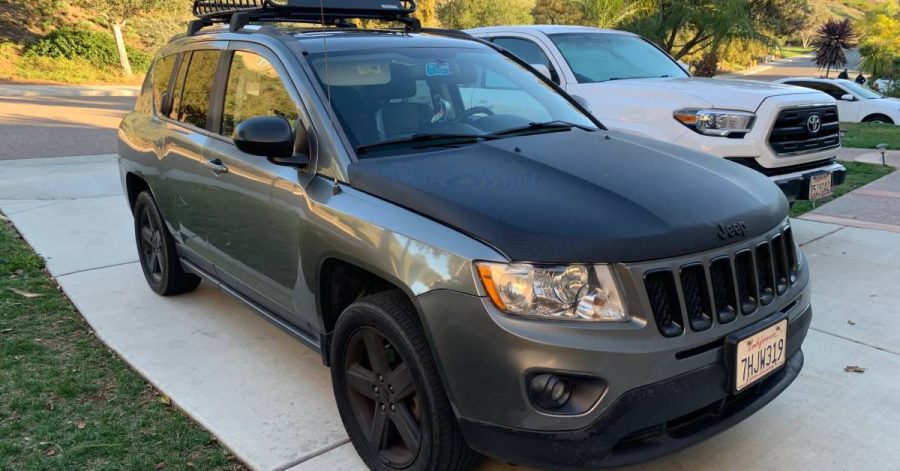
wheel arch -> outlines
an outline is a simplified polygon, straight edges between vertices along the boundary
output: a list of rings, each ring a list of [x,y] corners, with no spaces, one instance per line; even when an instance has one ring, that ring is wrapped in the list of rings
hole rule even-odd
[[[879,118],[885,122],[891,124],[896,124],[892,118],[885,114],[881,113],[871,113],[861,120],[864,122],[872,122]]]
[[[133,211],[138,196],[141,192],[146,191],[155,199],[153,192],[146,180],[132,171],[125,174],[125,183],[126,195],[128,199],[129,207]]]
[[[322,345],[322,359],[326,366],[330,366],[330,340],[338,319],[347,307],[363,297],[391,290],[402,293],[408,301],[416,322],[428,339],[428,333],[425,329],[422,314],[414,301],[415,295],[412,289],[394,275],[382,271],[362,262],[334,255],[323,258],[318,267],[316,294],[319,321],[324,333]]]

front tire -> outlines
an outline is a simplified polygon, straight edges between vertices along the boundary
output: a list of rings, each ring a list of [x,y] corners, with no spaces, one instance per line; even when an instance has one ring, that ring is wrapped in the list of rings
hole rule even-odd
[[[154,200],[146,190],[138,195],[133,209],[135,237],[139,254],[139,260],[146,279],[152,290],[161,296],[173,296],[193,291],[200,283],[200,278],[193,274],[185,273],[180,263],[175,247],[175,243],[164,222]]]
[[[390,291],[366,297],[348,307],[339,318],[335,329],[331,351],[332,381],[338,408],[344,425],[357,452],[370,469],[380,471],[408,470],[413,471],[428,471],[435,470],[460,471],[470,469],[478,456],[468,447],[460,433],[456,419],[445,393],[427,342],[416,321],[414,309],[402,292]]]

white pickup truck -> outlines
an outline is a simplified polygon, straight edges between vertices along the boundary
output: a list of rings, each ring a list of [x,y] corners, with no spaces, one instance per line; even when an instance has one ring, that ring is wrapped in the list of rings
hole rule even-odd
[[[832,187],[843,183],[847,170],[835,160],[841,143],[836,100],[823,92],[791,86],[753,81],[694,78],[680,64],[645,38],[626,32],[574,26],[498,26],[467,30],[469,34],[492,42],[506,49],[552,79],[570,94],[587,102],[593,113],[608,127],[700,150],[748,166],[765,174],[783,190],[789,201],[820,198],[831,194]]]

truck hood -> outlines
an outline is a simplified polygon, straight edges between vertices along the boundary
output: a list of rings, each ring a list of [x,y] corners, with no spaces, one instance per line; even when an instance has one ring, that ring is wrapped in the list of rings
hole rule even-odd
[[[765,99],[776,96],[791,95],[816,95],[822,93],[815,90],[792,86],[772,83],[744,80],[700,78],[673,78],[624,80],[578,85],[575,94],[583,94],[590,87],[592,96],[585,96],[588,100],[595,99],[602,101],[604,95],[614,94],[618,96],[631,95],[645,99],[649,96],[661,100],[675,109],[679,107],[702,106],[713,108],[756,111]]]
[[[510,138],[414,155],[364,159],[349,166],[350,184],[355,188],[429,217],[494,247],[514,261],[550,263],[629,262],[667,258],[711,249],[740,240],[719,238],[719,224],[745,223],[747,238],[762,234],[787,218],[788,204],[780,190],[762,175],[737,164],[674,145],[615,132],[571,131]]]

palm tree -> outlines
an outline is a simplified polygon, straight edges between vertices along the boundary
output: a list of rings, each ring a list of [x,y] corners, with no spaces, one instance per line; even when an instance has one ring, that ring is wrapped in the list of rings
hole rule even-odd
[[[826,73],[825,77],[828,78],[831,68],[840,68],[847,64],[846,51],[855,45],[855,32],[849,18],[842,20],[830,19],[821,25],[813,42],[813,47],[815,51],[815,61],[818,68],[826,68]]]

